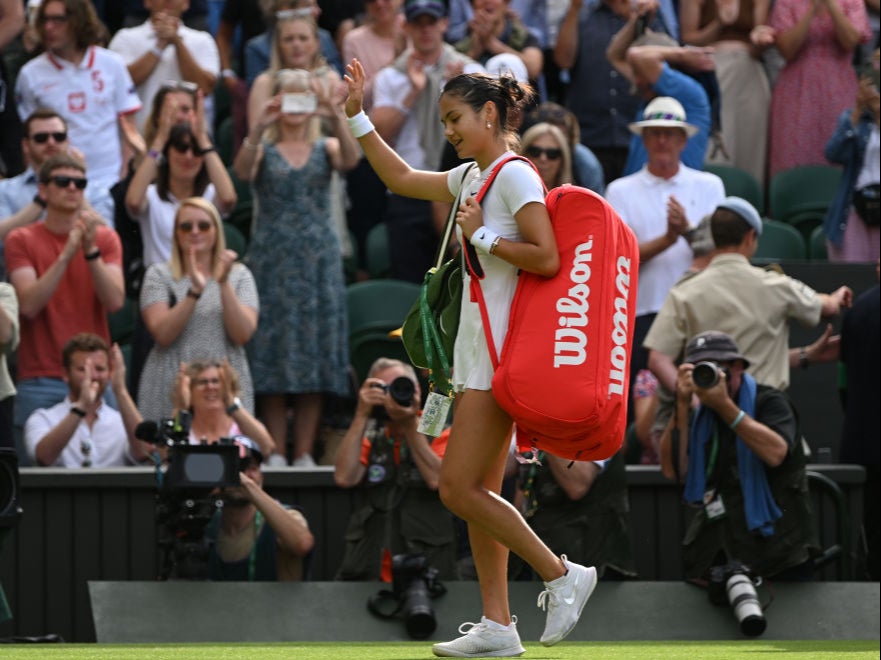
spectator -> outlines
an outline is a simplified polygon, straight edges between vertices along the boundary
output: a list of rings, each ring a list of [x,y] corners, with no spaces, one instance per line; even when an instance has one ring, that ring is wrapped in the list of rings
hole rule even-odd
[[[711,227],[716,251],[709,264],[700,274],[680,283],[670,291],[643,343],[650,352],[649,365],[662,384],[673,392],[677,375],[674,362],[683,351],[688,341],[699,333],[714,329],[727,333],[738,345],[747,362],[752,365],[751,376],[760,384],[784,391],[788,386],[791,361],[807,366],[811,360],[829,360],[830,356],[821,352],[812,356],[802,348],[793,361],[788,346],[788,321],[792,319],[809,326],[817,325],[821,318],[835,316],[842,307],[850,307],[852,293],[848,287],[841,287],[832,294],[818,294],[802,283],[774,271],[751,266],[749,260],[755,251],[762,228],[762,221],[756,210],[745,200],[729,196],[720,203],[711,218]],[[837,350],[837,346],[822,342],[815,349]]]
[[[630,376],[631,383],[640,370],[647,367],[647,353],[642,347],[642,342],[669,290],[690,265],[693,255],[687,238],[691,229],[703,216],[712,212],[724,197],[724,185],[716,175],[691,169],[682,163],[681,158],[689,137],[697,132],[698,128],[689,123],[680,103],[670,97],[657,97],[646,106],[642,120],[631,124],[629,129],[642,138],[648,157],[646,165],[640,171],[610,183],[605,195],[624,221],[634,232],[639,243],[640,262],[635,325]]]
[[[686,579],[707,580],[711,568],[733,561],[742,562],[764,578],[799,580],[811,579],[815,549],[803,449],[796,414],[787,396],[775,388],[759,384],[745,371],[750,364],[730,335],[709,330],[692,337],[685,350],[685,362],[678,368],[676,386],[676,410],[661,440],[661,463],[664,476],[685,483],[684,499],[697,506],[682,546]],[[699,387],[692,378],[696,362],[712,361],[719,373],[717,383]],[[695,395],[701,403],[692,415],[691,400]]]
[[[15,448],[13,429],[14,399],[16,391],[8,367],[8,356],[12,355],[18,346],[19,337],[18,303],[14,288],[8,283],[0,281],[0,447]]]
[[[646,18],[633,11],[625,25],[613,38],[607,50],[607,57],[618,72],[632,82],[643,101],[635,116],[635,121],[639,123],[645,116],[646,104],[659,97],[673,98],[680,104],[691,125],[698,130],[689,132],[688,140],[681,156],[682,163],[694,170],[702,170],[712,122],[709,96],[702,85],[686,72],[705,73],[713,71],[712,52],[707,49],[681,47],[669,36],[647,31],[636,39],[636,23]],[[639,135],[632,135],[624,176],[639,170],[647,162],[647,154]]]
[[[16,85],[16,97],[22,122],[39,107],[52,108],[66,121],[70,142],[82,151],[88,169],[92,188],[107,191],[119,180],[123,172],[123,139],[128,147],[137,151],[141,150],[141,140],[133,115],[142,107],[133,83],[122,60],[117,54],[97,45],[104,29],[97,17],[90,0],[46,0],[39,6],[36,17],[37,27],[46,51],[22,66]],[[97,208],[107,222],[113,223],[113,206]]]
[[[221,219],[215,207],[203,198],[191,197],[180,201],[175,220],[170,262],[153,264],[147,271],[141,291],[140,307],[144,322],[155,342],[143,369],[138,390],[138,406],[146,419],[166,418],[171,407],[170,394],[181,363],[197,359],[228,359],[241,380],[243,405],[249,412],[253,412],[253,387],[244,347],[256,329],[259,302],[253,276],[245,266],[235,262],[237,255],[226,247]]]
[[[510,53],[520,58],[526,68],[529,80],[538,81],[543,69],[543,53],[538,40],[526,27],[517,16],[512,15],[509,9],[510,0],[472,0],[473,16],[469,22],[467,35],[454,45],[457,50],[483,65],[493,56],[504,53]]]
[[[452,515],[445,509],[437,492],[441,461],[446,447],[446,435],[433,439],[417,431],[421,394],[418,380],[413,367],[397,360],[378,358],[371,367],[359,390],[354,416],[335,456],[335,482],[342,488],[360,488],[360,503],[349,519],[346,550],[337,578],[343,580],[377,580],[381,578],[384,559],[403,552],[424,554],[430,565],[438,569],[440,579],[454,579],[456,575],[456,538]],[[409,379],[413,392],[408,403],[395,399],[388,388],[398,378]]]
[[[252,183],[259,210],[256,230],[249,248],[248,261],[263,296],[274,304],[263,306],[250,354],[257,388],[260,411],[284,460],[288,434],[287,400],[290,396],[293,404],[293,463],[304,468],[314,466],[313,449],[319,432],[324,393],[347,394],[348,335],[346,326],[345,284],[338,238],[330,222],[332,172],[352,170],[361,153],[347,126],[342,109],[316,76],[305,70],[282,70],[275,74],[271,98],[265,102],[233,164],[238,177]],[[299,111],[283,112],[282,98],[290,93],[299,98],[308,97],[316,100],[318,114]],[[323,116],[336,128],[334,137],[321,137],[318,123]]]
[[[314,539],[305,517],[298,508],[284,505],[263,491],[262,452],[250,438],[240,435],[232,438],[240,450],[240,487],[225,489],[222,494],[223,507],[215,512],[206,529],[206,538],[211,542],[208,558],[208,579],[226,581],[301,581],[307,577],[309,557],[314,546]]]
[[[630,93],[630,83],[614,69],[604,53],[612,38],[625,25],[633,10],[631,0],[607,0],[591,5],[584,5],[583,0],[571,0],[561,25],[554,53],[556,64],[561,69],[567,69],[571,80],[564,104],[579,120],[582,143],[591,149],[602,165],[606,184],[621,176],[629,152],[630,136],[627,126],[636,114],[640,99]],[[655,14],[649,13],[648,27],[655,32],[663,31],[663,25]]]
[[[82,159],[82,153],[69,144],[66,122],[53,109],[41,108],[34,111],[23,123],[24,136],[20,144],[21,151],[28,163],[28,168],[18,176],[0,181],[0,241],[4,240],[8,233],[17,227],[28,225],[40,219],[44,212],[44,203],[38,194],[38,172],[43,163],[50,157],[59,153],[68,153]],[[113,202],[107,189],[88,186],[84,198],[99,215],[106,219],[102,213],[113,210]],[[0,277],[6,276],[0,258]]]
[[[542,464],[530,463],[521,465],[521,482],[524,516],[532,529],[552,551],[557,553],[565,549],[568,560],[585,565],[596,566],[599,579],[618,580],[637,577],[632,556],[629,507],[624,456],[621,451],[606,461],[572,461],[541,452],[538,457]],[[521,563],[515,555],[513,562],[515,566]]]
[[[343,68],[338,49],[333,37],[327,30],[318,27],[317,22],[323,10],[315,0],[269,0],[261,3],[264,13],[264,19],[269,28],[263,33],[252,38],[246,43],[245,58],[245,71],[248,85],[252,86],[261,73],[267,70],[276,70],[280,68],[311,68],[295,62],[286,64],[283,57],[281,63],[273,63],[276,56],[282,54],[278,47],[284,39],[277,38],[275,32],[280,22],[298,18],[311,18],[316,25],[315,30],[323,63],[341,76]]]
[[[764,182],[766,173],[767,137],[771,91],[770,82],[761,58],[763,53],[774,44],[775,32],[767,23],[771,0],[740,0],[736,2],[720,3],[713,0],[684,0],[680,5],[680,17],[683,42],[690,45],[713,48],[713,59],[720,92],[720,140],[718,144],[712,142],[706,161],[713,163],[731,165],[748,172],[759,182]]]
[[[190,0],[145,0],[144,5],[150,12],[148,19],[138,26],[120,29],[111,40],[109,48],[121,56],[135,85],[142,105],[136,117],[137,125],[142,132],[145,128],[155,94],[168,81],[185,81],[195,83],[206,99],[206,120],[209,127],[213,125],[213,91],[221,67],[216,43],[210,32],[191,29],[182,24],[181,16]]]
[[[881,254],[881,229],[879,179],[881,168],[881,148],[879,144],[879,117],[878,60],[879,52],[876,48],[874,56],[875,76],[861,76],[854,107],[843,111],[838,120],[835,130],[826,145],[825,154],[829,161],[843,165],[844,169],[833,201],[823,224],[829,261],[864,262],[878,261]]]
[[[15,423],[17,433],[21,433],[25,421],[36,408],[48,408],[64,398],[68,389],[63,380],[66,371],[61,359],[63,346],[70,337],[79,332],[90,332],[109,340],[107,315],[119,309],[124,300],[120,239],[93,210],[83,208],[83,194],[88,182],[85,168],[80,160],[68,154],[56,154],[45,161],[40,168],[38,192],[47,205],[44,221],[15,229],[6,237],[5,254],[9,277],[18,297],[21,326],[21,342],[18,355],[17,388]]]
[[[140,224],[144,250],[143,259],[145,267],[168,261],[171,255],[175,215],[182,199],[200,197],[215,205],[223,217],[231,212],[236,203],[236,192],[226,167],[210,140],[201,93],[197,98],[194,123],[176,123],[180,116],[177,94],[166,94],[159,116],[157,130],[150,143],[150,149],[137,168],[126,193],[126,210]]]
[[[877,582],[879,578],[879,464],[879,418],[877,411],[879,396],[879,383],[878,370],[881,333],[879,329],[881,295],[878,284],[858,297],[851,310],[844,316],[841,334],[840,359],[846,371],[844,398],[844,422],[841,439],[840,462],[861,464],[866,469],[866,479],[863,489],[863,524],[867,548],[867,570],[869,579]],[[879,270],[876,262],[876,276]]]
[[[659,384],[656,378],[649,369],[641,369],[635,376],[632,395],[633,407],[633,422],[628,425],[625,436],[626,460],[627,464],[658,464],[658,459],[656,449],[656,445],[653,441],[652,428],[658,413],[661,402],[659,391]]]
[[[825,163],[823,152],[830,128],[857,93],[858,82],[852,64],[855,47],[872,37],[863,0],[777,0],[771,10],[771,27],[775,30],[777,47],[786,62],[773,87],[770,114],[769,177],[796,166]]]
[[[245,435],[252,439],[263,455],[268,455],[274,450],[274,443],[265,426],[244,408],[239,397],[241,391],[238,376],[228,361],[196,361],[181,364],[174,382],[171,402],[173,407],[171,417],[176,418],[181,411],[189,411],[190,417],[189,444],[213,444],[224,438]]]
[[[68,392],[63,400],[51,407],[37,409],[27,419],[24,435],[28,456],[36,465],[77,468],[122,466],[141,463],[149,457],[149,445],[135,437],[135,430],[142,418],[126,388],[125,363],[119,345],[109,347],[103,338],[91,333],[79,333],[70,338],[63,347],[62,360]],[[120,411],[114,410],[103,401],[103,396],[109,380]]]
[[[548,123],[538,123],[526,130],[521,138],[520,153],[528,158],[537,168],[546,188],[549,190],[565,183],[572,183],[572,158],[568,142],[559,128]]]
[[[272,51],[269,66],[258,75],[252,84],[248,100],[248,118],[249,130],[255,125],[267,100],[271,99],[276,73],[282,69],[303,69],[311,72],[320,78],[322,83],[332,94],[340,89],[341,79],[334,69],[329,68],[321,51],[317,25],[311,14],[305,15],[295,12],[278,15],[273,32]]]
[[[5,128],[0,134],[0,177],[9,177],[20,173],[24,166],[19,150],[20,124],[16,115],[15,100],[9,90],[13,89],[14,72],[8,70],[5,56],[0,61],[0,121]],[[0,0],[0,52],[6,54],[9,47],[24,30],[25,22],[24,3],[20,0]]]
[[[382,68],[392,63],[399,54],[406,48],[405,23],[401,8],[403,0],[365,0],[364,5],[366,16],[364,23],[347,32],[342,42],[343,61],[349,62],[356,58],[361,62],[368,76],[365,88],[364,108],[369,114],[373,104],[373,87],[375,77]],[[347,186],[350,202],[347,217],[348,227],[352,231],[356,245],[357,262],[361,279],[367,279],[367,238],[369,231],[383,220],[387,198],[387,190],[366,159],[362,158],[357,167],[347,175]]]
[[[150,3],[167,1],[176,2],[180,0],[123,0],[116,9],[121,11],[122,28],[129,28],[140,24],[150,16]],[[188,7],[183,13],[182,17],[184,24],[195,30],[204,31],[209,31],[208,15],[209,11],[208,6],[212,0],[187,0]],[[107,4],[116,4],[108,2]]]
[[[546,122],[556,126],[564,132],[572,154],[574,183],[580,186],[585,187],[601,195],[605,193],[605,183],[602,165],[592,151],[580,142],[580,129],[577,119],[573,113],[560,105],[549,101],[539,105],[526,114],[521,130],[525,131],[531,126],[540,122]]]
[[[444,42],[443,35],[446,28],[446,8],[442,0],[409,0],[405,3],[406,33],[412,45],[391,64],[380,70],[374,85],[374,103],[370,116],[380,136],[389,143],[394,144],[398,154],[408,165],[416,169],[438,170],[446,141],[436,100],[444,83],[458,73],[482,71],[482,67]],[[438,236],[431,202],[389,193],[384,222],[388,226],[391,278],[421,283],[436,251]]]
[[[369,112],[373,103],[373,79],[380,69],[390,64],[406,47],[405,21],[402,12],[402,0],[366,0],[364,3],[365,19],[364,23],[347,32],[342,42],[342,58],[346,63],[356,58],[361,62],[369,78],[365,90],[365,110]]]

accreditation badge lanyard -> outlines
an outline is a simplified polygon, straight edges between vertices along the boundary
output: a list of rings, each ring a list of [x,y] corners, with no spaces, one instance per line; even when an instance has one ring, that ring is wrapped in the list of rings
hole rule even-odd
[[[704,509],[709,520],[716,520],[725,516],[726,510],[720,493],[717,493],[715,488],[708,488],[705,492],[703,497]],[[710,477],[714,471],[718,455],[719,447],[719,439],[718,426],[714,421],[709,458],[708,458],[705,476],[705,482],[709,483]]]
[[[253,543],[249,557],[248,572],[248,581],[255,581],[256,571],[257,551],[258,541],[263,521],[263,516],[258,509],[255,514],[254,524],[255,532],[254,543]]]

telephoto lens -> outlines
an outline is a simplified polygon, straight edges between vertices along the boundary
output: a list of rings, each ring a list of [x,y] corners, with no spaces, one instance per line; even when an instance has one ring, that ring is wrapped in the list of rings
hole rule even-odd
[[[767,623],[762,610],[754,584],[748,575],[741,573],[735,573],[728,578],[726,585],[727,597],[743,634],[752,637],[760,636],[765,630]]]
[[[415,394],[415,386],[412,380],[405,376],[399,376],[389,383],[387,391],[393,400],[400,406],[407,407],[413,403],[413,398]]]
[[[716,364],[712,362],[705,361],[697,363],[694,367],[692,374],[692,378],[694,383],[698,388],[705,389],[712,387],[719,381],[719,369]]]

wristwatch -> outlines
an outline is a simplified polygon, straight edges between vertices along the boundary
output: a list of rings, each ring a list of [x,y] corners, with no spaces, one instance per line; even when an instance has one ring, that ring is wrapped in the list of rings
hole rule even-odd
[[[87,414],[87,412],[81,408],[77,406],[72,406],[69,411],[70,412],[83,419]]]
[[[226,408],[226,414],[231,416],[242,407],[242,403],[239,397],[235,397],[231,405]]]

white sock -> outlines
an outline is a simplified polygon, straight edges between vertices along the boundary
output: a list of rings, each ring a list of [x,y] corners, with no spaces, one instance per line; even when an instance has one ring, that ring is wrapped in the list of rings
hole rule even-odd
[[[513,625],[514,625],[513,621],[508,625],[506,626],[482,616],[482,622],[492,629],[507,631],[511,630]]]

